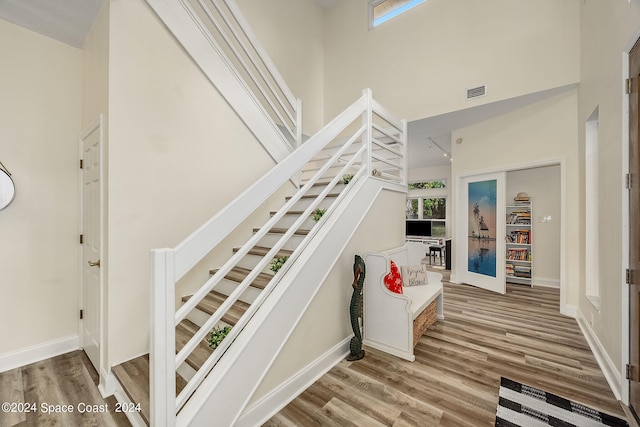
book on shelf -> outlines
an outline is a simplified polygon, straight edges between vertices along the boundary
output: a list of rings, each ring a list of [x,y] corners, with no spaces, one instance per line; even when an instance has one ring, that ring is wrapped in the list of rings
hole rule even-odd
[[[514,264],[510,263],[506,263],[506,275],[511,276],[513,276],[515,271]]]
[[[510,213],[509,213],[507,217],[506,223],[509,224],[521,224],[523,225],[528,224],[526,225],[531,224],[531,216],[529,212],[524,212],[514,211]]]
[[[509,248],[508,250],[507,248],[506,259],[508,260],[527,261],[531,261],[531,257],[529,252],[528,249],[522,248]]]
[[[513,275],[516,277],[525,278],[531,278],[531,267],[525,266],[517,265],[515,266],[514,267],[514,271]]]
[[[511,231],[507,239],[508,243],[531,244],[531,232],[529,229],[517,230],[517,229]]]

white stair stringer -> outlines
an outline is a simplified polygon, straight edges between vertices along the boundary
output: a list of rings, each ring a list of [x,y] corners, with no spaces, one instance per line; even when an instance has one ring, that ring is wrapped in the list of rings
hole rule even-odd
[[[233,426],[285,344],[301,318],[328,276],[339,257],[382,190],[406,191],[403,187],[374,178],[363,178],[351,183],[355,187],[326,220],[318,232],[296,259],[278,284],[211,372],[177,415],[176,425],[209,426],[214,419],[216,425]]]
[[[196,14],[186,0],[146,0],[151,7],[200,68],[207,77],[238,115],[273,159],[278,163],[293,151],[291,143],[282,132],[280,128],[260,105],[260,103],[249,87],[235,69],[216,40],[208,31],[206,25],[200,22]],[[270,62],[265,52],[261,51],[264,60]],[[239,10],[234,7],[234,12],[239,14]]]

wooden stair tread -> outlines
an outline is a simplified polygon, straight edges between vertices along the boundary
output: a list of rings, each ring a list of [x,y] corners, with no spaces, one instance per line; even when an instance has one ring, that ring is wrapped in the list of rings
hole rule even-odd
[[[254,246],[248,253],[248,254],[260,256],[266,256],[271,249],[271,248],[259,246]],[[282,249],[275,255],[278,257],[290,256],[294,251]],[[236,247],[232,249],[234,253],[239,251],[241,247]]]
[[[274,227],[269,230],[269,233],[274,234],[283,234],[287,232],[289,228],[284,228]],[[294,235],[307,235],[310,231],[311,230],[303,229],[299,229],[294,232]],[[254,233],[259,231],[261,229],[258,227],[253,229]]]
[[[199,329],[198,325],[195,324],[187,319],[184,319],[176,328],[176,353],[178,353],[195,334]],[[198,371],[213,351],[206,341],[202,340],[198,345],[188,356],[185,362],[195,370]]]
[[[288,210],[285,215],[295,215],[299,216],[303,214],[305,212],[301,210]],[[270,211],[270,216],[273,216],[277,214],[279,212],[277,211]],[[310,215],[311,217],[311,214]]]
[[[130,400],[135,403],[140,403],[140,415],[145,422],[150,426],[149,379],[149,354],[146,354],[113,367],[113,372]],[[183,378],[176,374],[176,396],[186,386],[186,382]]]
[[[308,199],[315,199],[319,196],[317,195],[304,195],[300,198],[301,200]],[[339,196],[341,194],[339,193],[330,193],[326,195],[325,198],[334,198]],[[293,198],[291,196],[287,196],[287,197],[284,199],[288,201],[289,200]]]
[[[242,267],[236,266],[224,277],[227,279],[239,283],[240,283],[247,277],[251,270]],[[273,275],[266,273],[259,273],[258,275],[250,285],[261,290],[265,288],[269,282],[273,277]],[[214,274],[220,269],[212,269],[209,274]]]
[[[215,291],[211,291],[196,307],[200,310],[210,315],[213,315],[226,299],[226,296]],[[240,318],[248,308],[250,304],[240,301],[236,301],[228,311],[222,317],[222,321],[232,326],[236,324]],[[181,299],[186,302],[191,296],[186,296]]]

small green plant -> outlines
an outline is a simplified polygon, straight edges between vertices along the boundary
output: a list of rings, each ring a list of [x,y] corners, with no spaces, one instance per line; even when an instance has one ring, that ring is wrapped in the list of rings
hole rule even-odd
[[[326,212],[326,209],[318,209],[320,208],[316,209],[312,212],[313,220],[316,222],[318,222]]]
[[[285,256],[283,257],[276,258],[271,262],[270,267],[270,269],[275,272],[279,271],[279,270],[284,264],[287,260],[289,256]]]
[[[353,179],[354,175],[352,174],[345,174],[342,179],[344,184],[349,184],[349,182]]]
[[[213,349],[217,348],[223,340],[231,330],[231,326],[225,326],[222,328],[215,326],[211,331],[207,337],[207,341],[210,347]]]

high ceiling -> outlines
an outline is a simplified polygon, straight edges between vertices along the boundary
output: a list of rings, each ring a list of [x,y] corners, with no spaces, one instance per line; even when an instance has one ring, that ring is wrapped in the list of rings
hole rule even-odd
[[[0,18],[75,47],[81,48],[85,38],[98,12],[103,0],[0,0]]]
[[[409,124],[409,168],[422,168],[450,164],[450,158],[443,156],[443,152],[451,153],[451,132],[455,130],[527,105],[553,95],[568,88],[564,87],[489,104],[415,121]],[[0,0],[0,18],[75,47],[81,48],[101,5],[104,0]],[[315,0],[320,7],[327,10],[347,0]]]
[[[7,21],[75,47],[81,48],[85,38],[98,12],[103,0],[0,0],[0,18]],[[342,0],[315,0],[322,9],[327,10],[339,4]]]

